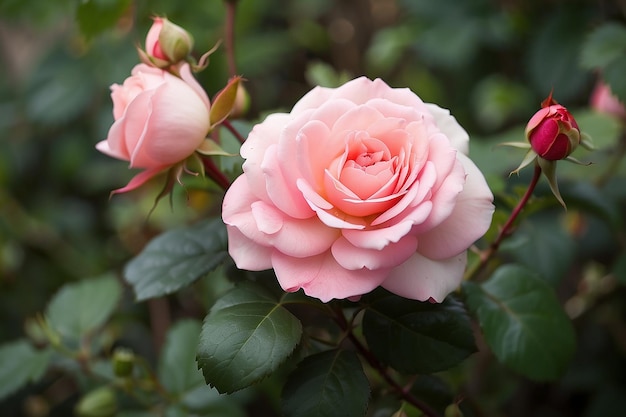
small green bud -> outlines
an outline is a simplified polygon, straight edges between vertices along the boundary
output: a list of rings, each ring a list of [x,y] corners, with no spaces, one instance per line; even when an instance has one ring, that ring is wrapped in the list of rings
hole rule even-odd
[[[118,377],[124,378],[131,376],[133,371],[135,359],[134,353],[130,350],[123,348],[117,348],[114,352],[113,356],[112,363],[114,374]]]
[[[444,417],[463,417],[463,413],[461,411],[458,404],[454,403],[447,406],[444,412]]]
[[[117,410],[117,400],[114,392],[109,386],[104,386],[95,389],[89,392],[81,398],[75,409],[76,414],[80,417],[110,417],[114,416]]]

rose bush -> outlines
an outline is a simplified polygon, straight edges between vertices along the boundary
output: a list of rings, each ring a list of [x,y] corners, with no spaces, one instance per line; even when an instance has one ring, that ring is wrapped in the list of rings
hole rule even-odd
[[[209,116],[210,102],[205,92],[193,76],[188,63],[179,66],[180,78],[163,70],[143,64],[135,66],[130,77],[121,85],[114,84],[111,88],[112,93],[114,122],[109,131],[107,138],[96,145],[98,150],[112,157],[129,161],[131,168],[141,168],[145,170],[134,178],[127,186],[115,192],[124,192],[134,189],[158,173],[182,161],[192,154],[205,138],[210,128]]]
[[[244,173],[234,181],[224,199],[222,217],[228,228],[229,251],[239,268],[251,270],[274,269],[280,284],[287,292],[304,288],[305,293],[323,301],[361,296],[380,285],[392,292],[411,299],[440,301],[460,284],[466,263],[466,249],[489,228],[493,211],[493,197],[482,174],[468,157],[468,136],[448,111],[424,102],[408,89],[393,89],[379,79],[358,78],[336,89],[317,87],[303,97],[289,114],[272,114],[254,128],[241,149]]]

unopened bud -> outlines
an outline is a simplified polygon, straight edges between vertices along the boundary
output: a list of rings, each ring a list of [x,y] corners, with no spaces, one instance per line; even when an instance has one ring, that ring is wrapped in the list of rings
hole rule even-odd
[[[579,145],[581,140],[581,136],[579,128],[574,118],[568,110],[554,101],[551,95],[542,103],[542,109],[535,113],[526,126],[525,134],[534,152],[540,157],[546,160],[553,161],[567,158],[575,149]]]
[[[121,348],[117,348],[114,352],[113,356],[112,363],[114,374],[118,377],[124,378],[131,376],[133,371],[135,359],[133,352],[127,349]]]
[[[145,51],[140,51],[141,58],[144,63],[162,68],[175,64],[186,59],[192,51],[193,45],[193,38],[186,30],[163,17],[155,17],[154,22],[146,37],[145,46]]]
[[[444,412],[444,417],[463,417],[463,414],[458,404],[454,403],[447,406]]]
[[[110,417],[114,416],[117,410],[117,400],[114,392],[110,387],[104,386],[89,392],[81,398],[75,409],[76,414],[80,417]]]
[[[248,92],[243,83],[239,83],[234,105],[230,115],[233,118],[238,118],[244,116],[248,111],[250,107],[250,96]]]

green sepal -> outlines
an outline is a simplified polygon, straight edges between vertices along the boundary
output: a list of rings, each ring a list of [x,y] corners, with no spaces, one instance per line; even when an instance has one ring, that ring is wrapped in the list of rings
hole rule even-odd
[[[552,192],[555,197],[563,207],[563,208],[567,210],[566,205],[560,194],[560,193],[556,176],[556,161],[551,161],[541,158],[537,158],[537,161],[542,170],[543,173],[548,181],[550,188]]]
[[[237,154],[230,153],[226,151],[215,141],[211,139],[207,138],[201,144],[196,150],[197,153],[207,156],[237,156]]]
[[[529,150],[522,161],[518,167],[509,174],[509,176],[515,174],[519,174],[519,171],[527,166],[534,160],[538,157],[534,150],[530,149]]]
[[[580,140],[581,138],[580,144],[582,147],[590,151],[592,151],[596,149],[592,138],[589,134],[582,132],[580,134]]]
[[[193,71],[196,72],[202,71],[208,67],[210,55],[216,51],[219,47],[221,43],[221,39],[208,51],[203,54],[200,58],[198,62],[192,62],[194,61],[191,56],[188,57],[188,61]]]
[[[213,126],[217,125],[224,121],[230,114],[235,104],[238,89],[241,82],[241,77],[237,76],[230,79],[227,85],[218,93],[214,99],[211,107],[209,116],[210,120],[210,125]]]

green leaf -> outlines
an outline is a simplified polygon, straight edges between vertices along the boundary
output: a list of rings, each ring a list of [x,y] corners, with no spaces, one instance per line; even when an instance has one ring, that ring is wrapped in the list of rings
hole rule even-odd
[[[283,411],[287,417],[324,417],[328,416],[361,417],[366,414],[370,395],[369,383],[355,352],[337,349],[312,355],[303,359],[289,377],[283,392]]]
[[[603,75],[604,79],[609,86],[612,92],[622,103],[626,102],[626,80],[624,76],[626,72],[626,56],[623,55],[604,68]],[[622,54],[626,55],[626,46]]]
[[[583,45],[581,51],[581,64],[587,69],[591,70],[599,68],[604,68],[617,59],[622,57],[626,52],[626,26],[616,23],[607,23],[597,28],[588,36]]]
[[[11,394],[25,385],[29,382],[35,382],[39,380],[47,368],[52,352],[48,350],[39,351],[34,349],[28,341],[24,340],[18,340],[6,344],[0,345],[0,372],[0,400]]]
[[[152,240],[141,253],[127,264],[124,273],[126,281],[132,285],[138,301],[171,293],[189,284],[218,266],[227,255],[227,241],[225,225],[220,219],[213,219],[187,227],[169,231]]]
[[[543,97],[547,96],[550,91],[554,91],[554,96],[560,103],[565,103],[581,94],[587,87],[588,74],[579,67],[580,48],[584,40],[583,32],[579,28],[586,23],[587,16],[579,9],[575,8],[568,8],[559,13],[547,14],[537,27],[531,40],[525,48],[529,54],[521,60],[523,65],[527,65],[531,83],[535,91]]]
[[[363,318],[363,332],[369,346],[378,359],[401,372],[410,373],[430,373],[445,370],[455,365],[477,350],[475,344],[469,318],[462,304],[450,296],[442,304],[434,304],[405,299],[392,294],[388,294],[368,305]]]
[[[230,291],[218,300],[206,317],[202,328],[197,357],[198,365],[202,369],[206,382],[222,393],[231,393],[251,385],[272,373],[290,355],[300,339],[302,330],[300,321],[279,303],[258,288],[251,286],[241,286]]]
[[[486,341],[498,360],[517,372],[535,380],[549,380],[557,378],[564,372],[575,351],[575,336],[572,324],[562,309],[551,288],[543,281],[526,269],[517,265],[505,265],[497,270],[489,280],[481,284],[466,282],[463,287],[467,296],[466,302],[471,312],[476,315]]]
[[[190,414],[190,410],[202,415],[242,417],[246,416],[238,399],[230,396],[222,396],[214,389],[207,386],[201,372],[198,368],[195,360],[197,347],[202,324],[195,320],[183,320],[176,323],[168,332],[159,363],[158,373],[159,379],[166,390],[174,396],[178,401],[169,408],[165,415],[174,415],[178,412],[183,412],[185,416]]]
[[[105,323],[119,303],[122,292],[121,285],[113,275],[105,275],[97,278],[83,280],[63,286],[55,295],[48,304],[45,315],[50,326],[60,335],[74,340],[78,340]]]
[[[76,11],[76,17],[81,33],[88,39],[93,37],[108,29],[112,28],[127,10],[130,4],[130,0],[82,0]]]
[[[201,373],[197,368],[195,361],[196,347],[198,343],[201,328],[201,324],[194,320],[184,320],[175,324],[168,332],[159,363],[158,375],[160,380],[165,388],[170,392],[176,394],[180,394],[192,389],[199,385],[206,387]]]
[[[554,216],[533,216],[531,221],[523,222],[512,238],[503,245],[502,251],[513,256],[517,261],[538,274],[547,282],[556,287],[568,271],[571,264],[575,257],[576,245],[571,236],[567,234],[559,222],[554,220]]]

